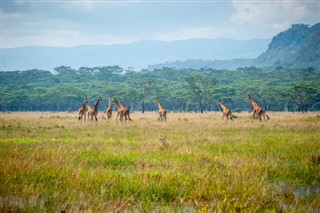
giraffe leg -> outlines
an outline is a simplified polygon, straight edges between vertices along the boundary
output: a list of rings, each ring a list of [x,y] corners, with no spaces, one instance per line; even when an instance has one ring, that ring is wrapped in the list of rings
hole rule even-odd
[[[82,119],[80,114],[79,113],[78,122],[82,123]]]
[[[270,119],[268,115],[266,113],[267,120],[269,120]]]
[[[123,112],[120,112],[120,120],[122,124],[123,122]]]
[[[125,122],[126,124],[127,118],[127,113],[124,113]]]
[[[126,116],[125,112],[122,112],[121,117],[121,121],[123,124],[124,120],[125,122]]]
[[[265,122],[266,124],[266,113],[264,111],[263,116]]]
[[[161,122],[162,121],[165,120],[166,122],[166,112],[162,111],[160,113],[159,111],[160,117]]]
[[[231,121],[232,120],[233,122],[233,117],[231,112],[229,115]]]
[[[166,114],[167,116],[167,112],[164,112],[163,115],[165,121],[167,121]]]
[[[116,119],[116,123],[118,123],[118,118],[120,114],[120,112],[118,112]]]
[[[253,110],[252,120],[251,118],[251,123],[253,123],[253,120],[256,114],[255,110],[254,112]]]
[[[90,125],[90,117],[89,113],[87,114],[88,122]]]
[[[128,119],[129,121],[133,121],[130,117],[130,111],[128,111]]]

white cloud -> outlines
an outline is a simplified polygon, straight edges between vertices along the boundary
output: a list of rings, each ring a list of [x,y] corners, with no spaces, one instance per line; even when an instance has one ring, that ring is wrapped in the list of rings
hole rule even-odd
[[[281,28],[290,26],[292,24],[299,22],[299,23],[309,21],[315,23],[319,21],[320,3],[317,1],[312,2],[296,1],[273,1],[251,2],[233,2],[233,7],[235,11],[231,18],[231,22],[240,24],[257,25],[267,25],[272,26],[276,28]]]
[[[234,11],[230,18],[230,25],[234,27],[235,31],[238,35],[236,36],[242,37],[269,38],[284,30],[288,29],[292,24],[303,23],[312,25],[320,21],[320,1],[288,1],[284,0],[282,1],[258,1],[244,2],[234,1],[232,4]]]
[[[84,0],[74,1],[26,1],[20,0],[16,2],[12,1],[3,3],[2,13],[2,47],[13,47],[30,45],[63,46],[70,46],[84,44],[100,44],[126,43],[143,39],[172,40],[198,38],[208,38],[225,37],[237,39],[270,38],[276,34],[288,28],[293,24],[298,23],[314,24],[320,21],[320,3],[313,1],[295,1],[291,0],[277,1],[236,0],[232,2],[201,2],[197,3],[183,2],[166,3],[156,2],[104,1],[88,1]]]

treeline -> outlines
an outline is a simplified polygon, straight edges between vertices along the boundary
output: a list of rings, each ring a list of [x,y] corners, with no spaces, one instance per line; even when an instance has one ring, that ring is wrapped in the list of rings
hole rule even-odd
[[[265,72],[258,68],[254,67],[239,68],[235,70],[218,70],[209,68],[193,69],[185,69],[163,68],[150,71],[145,69],[138,72],[124,69],[118,66],[92,67],[83,67],[76,69],[64,66],[56,67],[54,74],[48,71],[38,70],[16,71],[0,72],[1,86],[1,95],[0,111],[75,111],[79,109],[83,102],[85,96],[88,96],[90,106],[94,106],[100,95],[103,99],[99,107],[100,112],[106,110],[108,103],[108,97],[115,97],[132,111],[149,111],[158,110],[154,100],[159,97],[161,103],[168,111],[194,111],[199,112],[220,110],[217,101],[221,101],[234,111],[249,111],[253,108],[247,99],[248,93],[263,107],[268,111],[303,111],[303,112],[320,110],[320,71],[312,68],[290,69],[278,67],[269,72]]]

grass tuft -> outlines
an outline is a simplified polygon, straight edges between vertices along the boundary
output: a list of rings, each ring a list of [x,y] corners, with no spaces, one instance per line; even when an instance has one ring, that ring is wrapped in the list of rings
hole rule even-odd
[[[132,114],[135,122],[122,124],[99,117],[97,124],[82,124],[77,121],[77,113],[43,113],[19,113],[1,114],[0,123],[0,209],[5,212],[15,211],[32,212],[77,212],[81,211],[100,212],[124,211],[131,212],[249,212],[316,212],[320,210],[319,190],[320,174],[320,148],[319,137],[320,122],[318,113],[299,114],[295,113],[269,113],[272,120],[260,124],[256,119],[252,124],[247,114],[237,113],[237,119],[232,122],[221,121],[221,113],[169,113],[167,122],[158,122],[156,113]]]

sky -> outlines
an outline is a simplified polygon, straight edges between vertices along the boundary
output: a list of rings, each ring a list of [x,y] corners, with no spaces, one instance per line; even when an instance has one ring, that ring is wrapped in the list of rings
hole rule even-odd
[[[314,0],[200,0],[196,1],[188,0],[108,0],[79,0],[75,1],[57,0],[53,1],[45,0],[1,0],[1,48],[10,48],[34,45],[43,46],[73,46],[89,44],[118,44],[129,43],[141,40],[158,40],[165,41],[201,38],[229,38],[241,40],[258,39],[270,39],[280,32],[290,28],[292,24],[302,23],[312,25],[320,22],[320,0]]]

